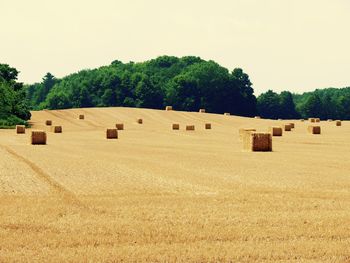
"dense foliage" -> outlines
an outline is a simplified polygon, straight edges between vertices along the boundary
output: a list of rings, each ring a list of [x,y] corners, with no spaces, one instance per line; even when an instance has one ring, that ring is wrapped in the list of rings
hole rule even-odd
[[[209,112],[218,113],[229,112],[233,114],[244,116],[253,116],[257,114],[264,118],[279,119],[277,118],[287,119],[317,117],[324,119],[350,119],[350,88],[317,90],[299,95],[284,91],[279,94],[269,90],[256,98],[248,75],[238,68],[231,72],[212,61],[205,61],[198,57],[189,56],[180,58],[169,56],[162,56],[155,59],[140,63],[123,63],[117,60],[106,66],[90,70],[83,70],[60,79],[56,79],[51,73],[47,73],[41,82],[26,87],[28,101],[33,109],[62,109],[67,108],[116,106],[137,107],[160,109],[167,105],[172,105],[176,110],[196,111],[200,108],[204,108]]]
[[[17,77],[19,72],[15,69],[6,64],[0,64],[0,128],[10,127],[19,124],[25,124],[25,120],[29,120],[30,116],[29,108],[25,101],[26,94],[22,83],[17,82]]]
[[[178,110],[196,111],[200,108],[205,108],[210,112],[219,113],[228,112],[244,116],[252,116],[256,114],[256,99],[253,93],[252,85],[247,74],[238,68],[231,72],[212,61],[205,61],[197,57],[184,57],[180,58],[169,56],[164,56],[142,63],[123,63],[115,60],[111,65],[89,70],[84,70],[57,80],[50,72],[44,77],[42,82],[27,86],[27,98],[34,109],[57,109],[87,107],[119,106],[138,107],[160,109],[167,105],[171,105]]]

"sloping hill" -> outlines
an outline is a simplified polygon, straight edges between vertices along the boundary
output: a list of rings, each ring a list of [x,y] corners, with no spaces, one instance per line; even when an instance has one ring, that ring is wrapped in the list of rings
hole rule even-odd
[[[306,133],[307,122],[295,121],[296,129],[280,138],[273,137],[273,153],[243,153],[238,134],[238,128],[251,127],[265,132],[268,126],[279,125],[285,122],[204,113],[154,110],[129,108],[90,108],[32,112],[32,129],[49,129],[43,124],[49,119],[56,125],[63,125],[63,134],[54,134],[48,131],[48,144],[44,146],[33,146],[29,144],[29,129],[25,135],[15,135],[13,130],[0,130],[0,234],[0,261],[25,261],[29,258],[38,261],[103,261],[107,260],[172,261],[229,261],[313,260],[348,259],[349,251],[347,232],[349,228],[350,204],[350,144],[349,139],[350,125],[344,121],[342,127],[335,127],[334,123],[322,122],[322,135],[317,136]],[[114,126],[117,121],[125,124],[125,131],[119,131],[119,140],[105,140],[105,129]],[[180,123],[181,131],[173,131],[170,126],[174,123]],[[197,126],[195,131],[185,131],[184,127],[191,124]],[[203,125],[208,122],[212,124],[212,130],[205,130]],[[78,114],[85,114],[85,120],[78,120]],[[143,125],[135,123],[138,117],[143,119]]]

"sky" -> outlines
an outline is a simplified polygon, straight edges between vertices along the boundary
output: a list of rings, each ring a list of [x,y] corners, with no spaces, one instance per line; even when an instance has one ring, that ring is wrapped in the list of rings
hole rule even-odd
[[[161,55],[185,56],[192,55],[208,60],[214,60],[231,71],[239,66],[250,76],[256,95],[271,89],[277,92],[287,90],[298,93],[318,88],[350,86],[350,0],[218,0],[214,1],[194,0],[32,0],[0,0],[0,63],[9,64],[20,71],[19,80],[28,83],[40,82],[45,73],[50,72],[58,78],[80,70],[109,64],[116,59],[126,62],[133,61],[138,62],[148,60]]]

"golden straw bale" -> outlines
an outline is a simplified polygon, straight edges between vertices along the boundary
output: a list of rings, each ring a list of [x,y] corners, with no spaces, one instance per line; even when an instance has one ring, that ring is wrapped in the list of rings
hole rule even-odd
[[[165,110],[168,111],[172,111],[173,110],[172,106],[166,106]]]
[[[51,126],[52,125],[52,121],[50,120],[46,120],[46,122],[45,122],[47,126]]]
[[[109,139],[118,139],[118,130],[115,128],[111,128],[113,129],[107,129],[106,132],[106,138]]]
[[[242,128],[240,129],[239,130],[239,138],[242,139],[245,134],[248,133],[256,132],[256,129],[252,128]]]
[[[280,127],[272,126],[274,127],[269,127],[269,134],[270,132],[272,136],[282,136],[283,134],[283,129]]]
[[[326,120],[329,122],[333,122],[333,120],[331,119]]]
[[[205,125],[205,129],[211,129],[212,127],[211,128],[211,123],[206,123]]]
[[[187,125],[186,128],[187,131],[194,131],[195,130],[195,126],[193,125]]]
[[[342,124],[342,122],[340,120],[336,120],[336,126],[341,126]]]
[[[291,131],[292,130],[292,126],[289,124],[285,124],[284,127],[284,131]]]
[[[79,117],[80,120],[84,120],[85,118],[86,117],[82,114],[80,114]]]
[[[315,122],[320,122],[320,118],[315,118]]]
[[[117,130],[124,130],[124,124],[122,123],[118,123],[114,126],[116,126]]]
[[[178,124],[172,124],[172,129],[175,130],[179,130],[180,129],[180,125]]]
[[[23,125],[16,125],[16,133],[19,134],[25,134],[25,126]]]
[[[143,124],[143,119],[139,118],[141,119],[137,119],[137,123],[139,124]]]
[[[310,123],[311,121],[312,123],[316,122],[316,119],[314,118],[310,118],[308,119]]]
[[[44,131],[32,131],[31,134],[31,144],[36,145],[45,145],[47,143],[47,139],[46,132]]]
[[[272,135],[269,133],[264,133],[248,132],[244,134],[243,139],[243,149],[246,151],[263,151],[267,152],[268,151],[272,151]]]
[[[261,119],[261,117],[260,116],[256,116],[253,118],[257,119]]]
[[[55,133],[62,133],[62,126],[52,126],[51,129],[52,132]]]
[[[230,113],[226,113],[228,112],[224,113],[225,116],[230,116]]]
[[[310,132],[312,134],[321,134],[321,127],[319,126],[312,125],[308,126],[308,132]]]
[[[199,112],[201,113],[205,113],[207,111],[204,109],[200,109]]]
[[[295,127],[295,124],[293,123],[289,123],[292,129],[296,128]]]

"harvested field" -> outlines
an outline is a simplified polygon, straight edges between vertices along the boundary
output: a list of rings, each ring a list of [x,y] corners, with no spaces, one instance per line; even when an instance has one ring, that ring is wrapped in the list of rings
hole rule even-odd
[[[173,111],[120,108],[90,108],[82,110],[88,118],[83,122],[77,118],[82,109],[48,111],[32,112],[32,127],[23,135],[17,136],[14,130],[0,130],[0,262],[234,262],[348,262],[350,258],[349,234],[350,224],[350,123],[342,121],[342,127],[336,127],[335,123],[322,122],[322,136],[311,136],[307,131],[310,122],[298,122],[293,132],[279,138],[273,137],[273,152],[243,152],[237,129],[251,127],[263,131],[268,127],[282,125],[279,121],[231,116]],[[65,132],[59,135],[50,134],[46,146],[33,146],[28,143],[32,129],[47,129],[45,123],[48,119],[63,126]],[[114,127],[116,120],[122,120],[127,128],[115,144],[105,139],[106,127]],[[188,132],[183,129],[174,133],[170,128],[173,123],[189,123],[201,128],[194,132]],[[216,128],[208,132],[203,129],[204,123],[210,123]],[[142,117],[145,124],[139,125],[134,121]]]

